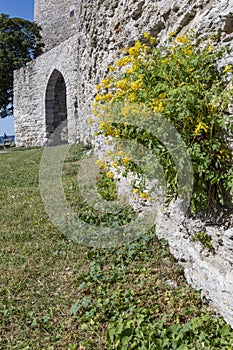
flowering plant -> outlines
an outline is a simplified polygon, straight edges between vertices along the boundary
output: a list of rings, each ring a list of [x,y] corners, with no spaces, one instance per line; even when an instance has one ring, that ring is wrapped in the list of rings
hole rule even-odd
[[[165,173],[169,200],[177,196],[178,179],[172,158],[165,146],[157,139],[144,130],[140,130],[134,124],[132,118],[126,119],[132,110],[131,105],[143,107],[145,111],[144,115],[135,113],[134,117],[146,119],[149,115],[146,110],[153,111],[155,119],[158,114],[173,125],[185,143],[188,153],[191,158],[194,177],[194,189],[191,202],[194,211],[219,203],[224,204],[226,190],[233,194],[233,184],[232,153],[226,138],[227,130],[232,129],[231,117],[227,110],[232,99],[233,91],[230,81],[233,68],[230,64],[220,70],[217,66],[217,61],[225,56],[226,48],[215,48],[210,39],[197,44],[190,35],[182,35],[175,38],[172,33],[167,42],[162,45],[157,45],[155,37],[150,37],[149,33],[144,33],[144,39],[135,43],[132,47],[122,50],[123,57],[116,61],[116,66],[110,66],[108,75],[97,87],[98,91],[94,104],[94,113],[98,118],[101,132],[107,137],[113,137],[135,139],[157,154]],[[113,119],[114,107],[118,103],[124,103],[125,117],[125,122],[115,123]],[[114,160],[127,168],[132,165],[128,158],[126,164],[120,159]],[[143,169],[136,167],[136,172],[143,174]]]

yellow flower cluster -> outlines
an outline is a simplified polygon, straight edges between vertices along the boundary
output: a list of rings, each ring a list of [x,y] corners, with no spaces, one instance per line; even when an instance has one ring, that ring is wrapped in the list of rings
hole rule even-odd
[[[164,109],[163,102],[158,100],[155,100],[153,106],[153,111],[156,113],[161,113],[163,110]]]
[[[136,100],[136,96],[135,93],[130,93],[128,97],[128,99],[130,102],[134,102]]]
[[[106,175],[107,177],[112,179],[114,176],[113,172],[109,171],[106,173]]]
[[[185,55],[189,55],[193,54],[193,49],[190,47],[188,47],[184,49],[184,53]]]
[[[100,160],[98,159],[95,163],[97,166],[103,169],[107,169],[108,168],[108,164],[106,163],[102,160]]]
[[[111,87],[111,83],[112,83],[110,78],[107,79],[105,78],[101,80],[103,81],[101,82],[103,87],[106,88],[110,88]]]
[[[121,160],[124,165],[127,165],[129,163],[130,159],[131,158],[122,158]]]
[[[116,87],[124,91],[125,91],[127,90],[129,86],[128,84],[128,80],[126,79],[121,79],[123,80],[119,80],[116,84]]]
[[[132,90],[138,90],[142,88],[143,86],[143,84],[141,80],[139,80],[131,82],[131,85],[130,86]]]
[[[164,103],[163,101],[166,97],[166,92],[161,93],[158,97],[158,98],[155,99],[152,105],[152,108],[155,113],[161,113],[164,109]]]
[[[169,61],[169,58],[167,57],[165,57],[161,62],[165,64]]]
[[[99,126],[99,129],[103,131],[104,131],[104,135],[107,136],[116,137],[120,137],[120,133],[119,130],[117,130],[110,125],[110,124],[105,122],[101,122]]]
[[[218,152],[221,154],[217,155],[218,158],[222,160],[228,159],[230,158],[230,154],[229,150],[223,149]]]
[[[207,125],[203,122],[200,121],[197,126],[195,130],[195,135],[200,134],[198,133],[202,130],[206,133],[207,133],[209,128],[208,125]]]
[[[116,168],[120,165],[119,164],[117,161],[113,161],[115,162],[112,162],[112,166]]]
[[[144,38],[149,40],[150,44],[153,45],[157,40],[157,39],[149,34],[149,32],[145,32],[144,34]]]
[[[146,199],[147,199],[148,196],[146,192],[141,192],[140,195],[141,198]]]
[[[140,53],[146,50],[147,49],[146,45],[142,44],[140,41],[136,41],[135,45],[129,48],[127,51],[129,54],[130,58],[130,62],[132,62],[132,60],[137,59],[139,57]]]
[[[189,40],[188,36],[183,34],[184,35],[178,36],[176,37],[176,41],[179,43],[185,44],[190,43],[190,38]]]
[[[102,101],[111,101],[114,96],[115,95],[113,95],[109,93],[107,94],[102,94],[104,95],[98,94],[95,96],[95,101],[99,102]]]
[[[119,67],[123,67],[130,63],[131,63],[132,59],[133,58],[129,56],[125,56],[121,59],[116,61],[116,65]]]

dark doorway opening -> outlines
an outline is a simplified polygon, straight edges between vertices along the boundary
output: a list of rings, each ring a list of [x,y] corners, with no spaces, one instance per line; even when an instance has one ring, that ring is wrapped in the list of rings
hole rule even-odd
[[[67,113],[66,90],[66,86],[65,81],[62,74],[58,70],[54,70],[50,77],[47,87],[46,92],[46,128],[46,137],[48,145],[57,145],[67,143],[68,134],[67,129]]]

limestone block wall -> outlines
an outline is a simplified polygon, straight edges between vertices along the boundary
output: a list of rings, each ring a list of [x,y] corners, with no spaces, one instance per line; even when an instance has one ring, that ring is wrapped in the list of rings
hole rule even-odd
[[[82,10],[80,14],[80,19],[79,36],[77,50],[77,59],[80,73],[78,82],[79,90],[78,96],[79,100],[79,114],[87,116],[95,92],[95,84],[99,82],[107,73],[107,66],[114,63],[115,59],[120,57],[120,49],[134,43],[138,39],[142,39],[145,31],[149,31],[152,35],[157,36],[159,41],[166,39],[170,32],[175,31],[180,34],[194,28],[198,36],[207,36],[212,34],[216,35],[218,44],[227,45],[233,50],[233,4],[232,0],[190,0],[160,0],[156,1],[148,0],[142,0],[138,1],[130,0],[113,0],[95,1],[87,0],[82,2]],[[233,55],[227,57],[228,63],[233,63]]]
[[[16,138],[18,145],[25,143],[25,136],[28,141],[31,137],[30,143],[43,144],[44,126],[44,95],[49,76],[56,65],[68,75],[72,72],[72,87],[66,82],[67,88],[70,92],[76,85],[76,90],[72,97],[67,92],[67,99],[72,99],[77,96],[77,113],[79,120],[77,130],[77,139],[84,139],[91,138],[91,132],[84,121],[91,115],[91,105],[96,92],[95,86],[107,73],[107,66],[114,63],[115,59],[120,57],[120,48],[127,46],[142,38],[145,31],[149,32],[160,40],[164,40],[172,30],[179,34],[193,28],[199,36],[215,34],[219,43],[227,45],[233,50],[233,5],[232,0],[180,0],[160,0],[156,1],[148,0],[100,0],[55,1],[35,0],[35,19],[43,28],[43,35],[46,45],[47,52],[21,70],[15,73],[14,103],[16,134]],[[77,18],[76,27],[71,29],[68,9],[73,8]],[[29,136],[37,130],[40,139]],[[229,63],[233,63],[233,54],[227,58]],[[23,132],[26,127],[28,131]]]
[[[45,44],[45,50],[47,51],[64,41],[77,32],[78,24],[80,15],[81,5],[82,0],[64,0],[60,1],[56,0],[34,0],[34,18],[35,22],[39,24],[42,28],[42,32],[43,40]]]
[[[76,131],[77,115],[77,107],[75,102],[77,98],[77,63],[75,50],[77,46],[77,39],[73,37],[68,39],[66,45],[59,45],[39,57],[34,61],[30,62],[26,67],[15,72],[14,87],[14,107],[15,129],[15,138],[17,146],[29,146],[33,145],[42,146],[47,142],[45,115],[46,91],[51,74],[56,70],[60,72],[64,78],[66,86],[67,104],[67,116],[70,142],[72,140]]]

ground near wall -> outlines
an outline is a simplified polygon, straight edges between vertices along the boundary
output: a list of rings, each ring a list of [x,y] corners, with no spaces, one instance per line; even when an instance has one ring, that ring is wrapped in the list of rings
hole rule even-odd
[[[14,149],[0,155],[0,180],[1,186],[0,199],[2,204],[0,210],[1,225],[0,229],[1,251],[0,270],[0,349],[83,349],[170,349],[233,349],[233,330],[208,306],[201,302],[200,294],[192,289],[185,281],[182,270],[170,254],[166,242],[156,238],[153,228],[144,236],[128,245],[110,249],[95,249],[79,245],[68,239],[51,224],[44,209],[39,190],[39,166],[42,153],[42,149],[28,149],[20,150]],[[81,205],[80,196],[77,185],[77,175],[79,160],[85,151],[80,147],[73,147],[64,164],[63,171],[63,184],[67,198],[76,211],[88,214],[88,209]],[[100,193],[115,191],[114,187],[106,183],[106,191],[103,190],[106,179],[102,178]]]

